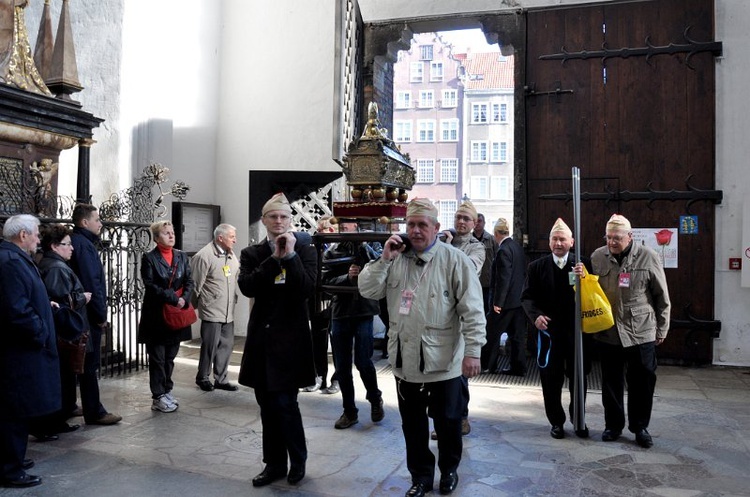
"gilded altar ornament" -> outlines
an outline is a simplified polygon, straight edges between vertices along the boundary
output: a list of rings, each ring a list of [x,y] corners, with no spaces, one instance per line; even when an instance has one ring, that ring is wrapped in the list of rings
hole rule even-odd
[[[351,143],[344,158],[342,167],[351,190],[352,199],[363,202],[380,201],[398,201],[405,202],[408,197],[405,192],[411,189],[415,181],[415,172],[411,165],[408,154],[402,154],[397,144],[387,137],[388,131],[381,126],[378,116],[378,104],[372,101],[368,107],[368,119],[361,137]]]
[[[31,92],[48,96],[53,96],[39,74],[33,59],[25,22],[24,10],[29,0],[0,0],[0,82],[12,86]]]

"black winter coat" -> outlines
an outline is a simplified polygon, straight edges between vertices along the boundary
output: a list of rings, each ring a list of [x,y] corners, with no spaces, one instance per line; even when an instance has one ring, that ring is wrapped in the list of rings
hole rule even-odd
[[[237,283],[244,296],[255,299],[248,325],[247,337],[239,377],[240,384],[254,388],[258,387],[271,391],[293,390],[315,383],[315,375],[307,300],[313,296],[317,275],[317,253],[312,245],[300,243],[300,237],[295,245],[296,253],[292,258],[280,260],[273,258],[271,249],[267,241],[245,248],[241,253],[241,265]],[[275,279],[286,269],[285,283],[279,284]]]
[[[182,297],[185,301],[185,308],[189,305],[194,287],[188,257],[185,253],[173,248],[173,255],[172,266],[168,265],[157,247],[142,256],[141,275],[145,290],[139,326],[138,342],[142,343],[162,345],[173,344],[192,339],[192,332],[190,326],[177,330],[170,330],[164,322],[162,310],[165,303],[176,305],[179,299],[175,292],[181,288],[183,289]]]
[[[61,408],[60,374],[53,318],[49,297],[39,273],[30,256],[13,243],[3,240],[0,244],[0,419],[15,420],[44,415],[57,411]]]
[[[50,300],[54,301],[63,306],[69,307],[76,311],[83,319],[86,324],[86,329],[89,329],[86,307],[87,303],[83,287],[79,279],[61,256],[52,251],[47,251],[38,266]],[[88,351],[93,350],[90,340],[87,344]],[[61,335],[61,338],[71,340],[76,338]]]
[[[367,256],[360,255],[363,249],[362,245],[349,242],[343,242],[334,245],[324,253],[324,261],[353,257],[353,262],[346,262],[339,264],[329,264],[322,274],[323,284],[327,285],[357,288],[357,280],[351,280],[348,276],[348,271],[351,264],[359,265],[361,270],[369,260]],[[372,317],[380,313],[379,301],[362,297],[358,291],[342,293],[333,293],[331,301],[331,317],[335,319]]]

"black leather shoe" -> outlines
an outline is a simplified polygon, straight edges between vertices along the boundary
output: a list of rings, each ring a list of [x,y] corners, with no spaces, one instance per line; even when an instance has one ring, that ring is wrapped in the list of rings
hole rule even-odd
[[[21,465],[23,470],[28,470],[32,468],[35,464],[33,460],[28,458],[23,460],[22,465]]]
[[[214,390],[214,386],[207,380],[198,380],[200,381],[196,381],[196,383],[200,388],[200,389],[204,391],[209,392]]]
[[[57,441],[59,438],[59,436],[55,434],[50,434],[36,433],[31,435],[35,437],[35,438],[37,442],[44,442]]]
[[[565,435],[563,427],[559,425],[553,425],[550,430],[550,436],[555,439],[563,439]]]
[[[640,430],[635,434],[637,444],[644,448],[649,448],[653,446],[653,440],[647,429],[644,428]]]
[[[7,480],[1,480],[0,486],[8,488],[23,488],[35,486],[40,485],[42,481],[41,477],[34,475],[25,474],[17,479]]]
[[[277,480],[284,478],[286,475],[286,470],[275,470],[271,468],[266,467],[260,474],[253,478],[252,483],[253,487],[260,487],[268,485]]]
[[[305,476],[306,472],[304,466],[299,467],[294,467],[290,468],[287,478],[288,484],[295,485],[301,481]]]
[[[517,376],[522,377],[526,375],[525,371],[519,369],[511,368],[506,368],[499,371],[499,374],[513,376]]]
[[[234,391],[238,391],[239,387],[230,383],[221,383],[215,382],[213,386],[213,388],[218,389],[216,390]]]
[[[439,487],[440,493],[445,495],[449,494],[453,492],[457,486],[459,479],[457,472],[451,472],[441,476],[440,481]]]
[[[617,431],[609,429],[605,429],[602,434],[602,441],[609,442],[615,441],[618,440],[621,435],[621,431]]]
[[[405,497],[424,497],[426,493],[432,491],[432,486],[424,483],[414,483],[408,491],[406,492]]]
[[[77,430],[81,427],[80,426],[79,424],[73,424],[73,425],[66,423],[61,423],[60,425],[56,426],[55,426],[53,430],[55,434],[64,433],[69,433]]]

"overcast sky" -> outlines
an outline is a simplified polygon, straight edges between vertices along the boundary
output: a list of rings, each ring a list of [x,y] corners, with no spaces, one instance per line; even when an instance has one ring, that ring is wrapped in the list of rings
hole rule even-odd
[[[485,36],[480,29],[468,29],[470,30],[447,31],[439,32],[439,34],[445,42],[452,44],[457,53],[462,53],[466,52],[466,47],[471,48],[472,52],[479,53],[491,52],[500,50],[497,44],[491,45],[487,44]]]

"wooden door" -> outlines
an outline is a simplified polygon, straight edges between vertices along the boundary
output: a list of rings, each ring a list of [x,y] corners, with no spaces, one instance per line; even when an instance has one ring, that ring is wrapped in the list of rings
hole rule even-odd
[[[531,259],[548,252],[548,231],[558,216],[572,225],[571,167],[581,168],[581,254],[588,255],[603,243],[606,220],[615,212],[625,215],[635,228],[679,228],[681,216],[698,216],[698,234],[678,234],[678,268],[666,270],[673,307],[670,336],[659,351],[660,362],[685,364],[712,362],[711,338],[718,333],[719,325],[714,319],[714,204],[721,200],[721,192],[715,192],[715,101],[714,56],[720,53],[721,44],[714,42],[714,0],[657,0],[529,12],[527,28],[526,75],[526,205],[525,227]]]

